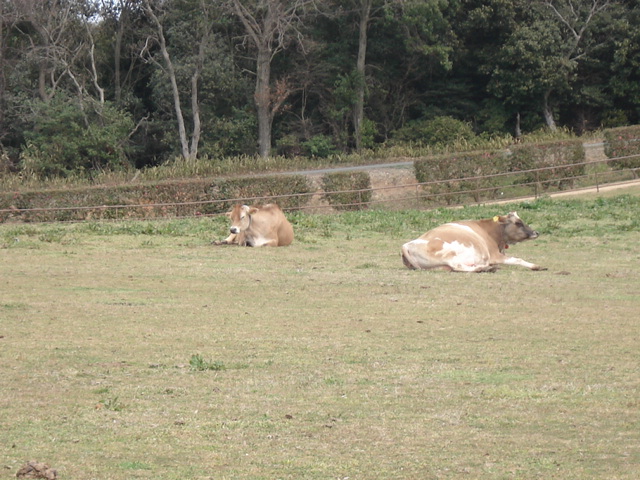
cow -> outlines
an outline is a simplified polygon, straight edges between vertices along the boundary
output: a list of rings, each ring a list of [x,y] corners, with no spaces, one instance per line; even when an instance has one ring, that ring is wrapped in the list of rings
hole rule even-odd
[[[242,246],[260,247],[265,246],[286,246],[291,244],[294,237],[293,228],[277,204],[272,204],[247,206],[249,205],[236,204],[231,211],[226,214],[231,219],[230,235],[218,244],[235,244]]]
[[[402,259],[405,266],[411,269],[440,269],[457,272],[494,272],[500,264],[521,266],[534,270],[547,270],[539,266],[519,258],[507,256],[504,252],[509,246],[526,240],[538,238],[539,234],[522,221],[516,212],[511,212],[506,215],[481,220],[453,222],[438,226],[412,241],[405,243],[402,247]]]

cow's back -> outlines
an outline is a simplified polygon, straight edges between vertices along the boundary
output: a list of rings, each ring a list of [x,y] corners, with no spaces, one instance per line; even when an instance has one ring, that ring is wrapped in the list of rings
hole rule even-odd
[[[282,220],[279,225],[278,234],[278,246],[286,246],[290,245],[293,241],[294,236],[293,229],[292,225],[286,218],[282,213]]]
[[[254,228],[261,230],[261,235],[277,240],[277,246],[287,246],[291,244],[294,236],[293,232],[293,228],[278,205],[274,204],[268,204],[261,207],[253,216]]]

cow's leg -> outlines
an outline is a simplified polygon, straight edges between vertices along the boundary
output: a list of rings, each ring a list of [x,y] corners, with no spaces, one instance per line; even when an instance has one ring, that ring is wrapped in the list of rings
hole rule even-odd
[[[263,239],[254,242],[253,246],[258,247],[262,247],[266,246],[273,247],[277,247],[278,245],[278,240],[276,239],[271,239],[269,240]]]
[[[546,268],[541,267],[537,265],[516,257],[505,256],[502,262],[507,265],[512,265],[521,266],[536,271],[546,270]]]
[[[418,260],[417,255],[415,255],[416,248],[415,247],[414,242],[407,242],[402,247],[402,259],[405,266],[410,269],[418,269],[422,268],[421,264]]]
[[[222,241],[222,244],[230,244],[237,243],[237,234],[233,233],[232,233],[227,238]]]
[[[227,245],[236,244],[237,242],[237,234],[230,234],[226,239],[222,240],[214,240],[211,244],[218,245]]]
[[[410,269],[414,270],[418,267],[415,267],[413,263],[410,261],[408,256],[405,252],[403,246],[402,253],[402,257],[403,263],[406,267]]]
[[[422,269],[424,270],[441,268],[450,269],[447,264],[431,257],[426,250],[427,248],[427,242],[419,239],[404,244],[402,247],[402,259],[405,266],[411,269]]]
[[[461,264],[451,264],[451,271],[458,272],[472,273],[476,273],[495,272],[498,268],[494,265],[479,265],[475,264],[471,265]]]

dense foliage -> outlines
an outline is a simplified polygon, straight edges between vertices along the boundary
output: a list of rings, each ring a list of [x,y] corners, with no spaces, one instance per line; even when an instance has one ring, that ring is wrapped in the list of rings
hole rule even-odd
[[[154,166],[176,157],[217,159],[235,155],[303,155],[320,158],[388,143],[436,144],[500,135],[518,135],[539,129],[565,127],[579,133],[596,128],[622,126],[640,122],[640,4],[635,0],[356,0],[341,2],[330,0],[115,0],[108,2],[93,0],[0,0],[0,172],[18,171],[40,177],[65,176],[71,173]]]

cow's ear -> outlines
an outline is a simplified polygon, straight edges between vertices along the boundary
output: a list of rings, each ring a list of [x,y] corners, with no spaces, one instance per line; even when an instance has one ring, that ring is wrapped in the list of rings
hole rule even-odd
[[[247,213],[250,215],[252,215],[258,212],[258,209],[254,207],[251,207],[248,211]]]
[[[501,224],[505,223],[505,217],[502,217],[497,215],[493,217],[493,221],[496,223],[501,223]]]
[[[226,212],[225,215],[226,216],[229,218],[231,218],[232,214],[231,210],[230,212]]]

